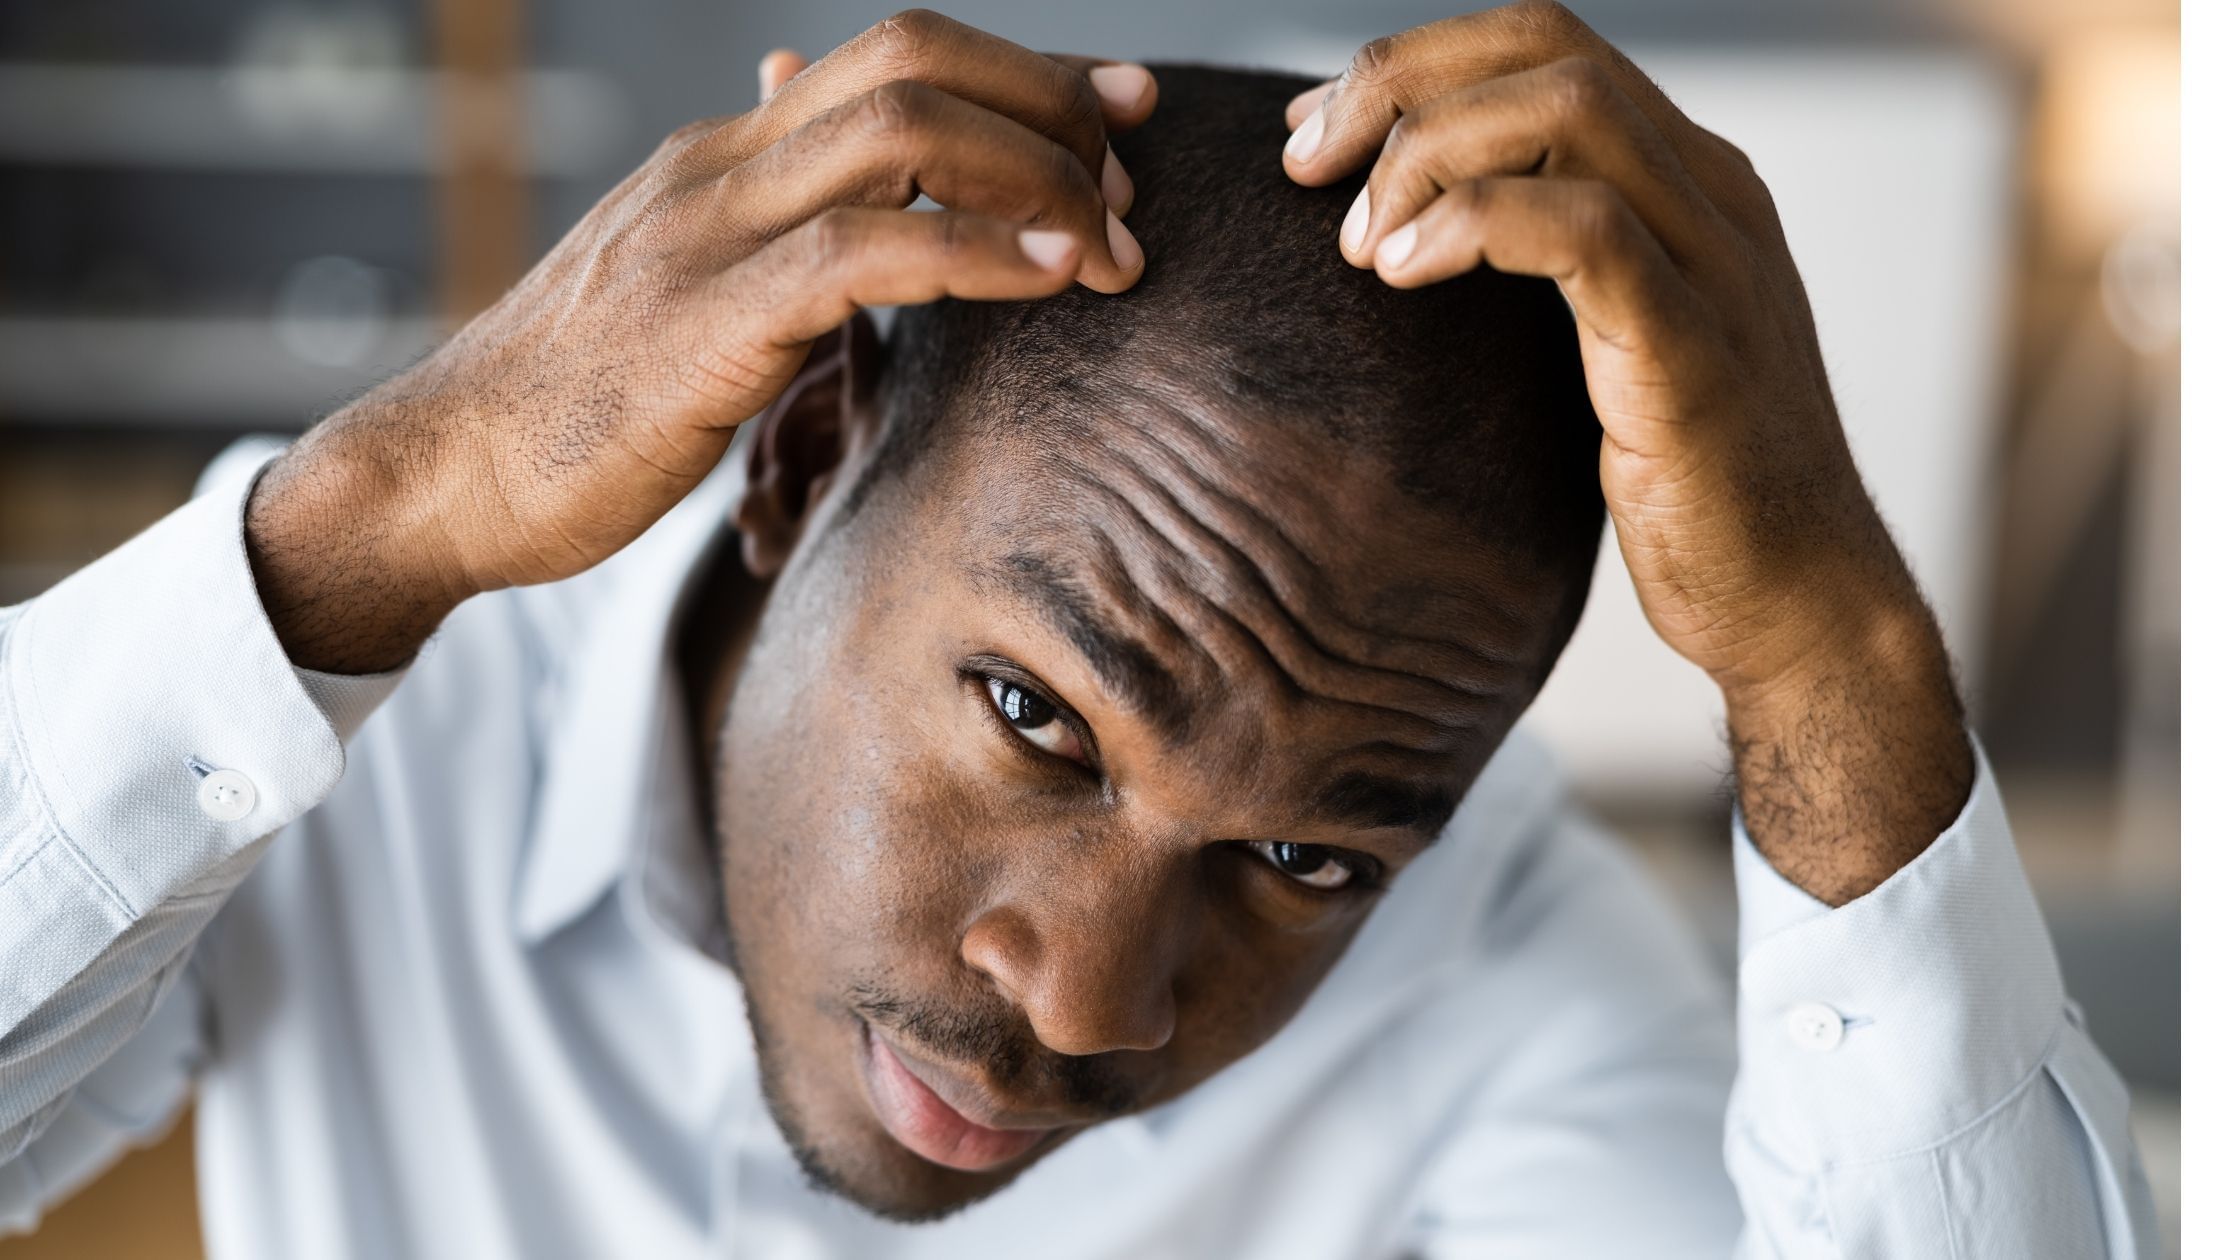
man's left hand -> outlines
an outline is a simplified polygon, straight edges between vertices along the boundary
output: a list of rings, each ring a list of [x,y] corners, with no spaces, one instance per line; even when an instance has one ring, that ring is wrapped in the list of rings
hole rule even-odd
[[[1958,814],[1970,790],[1974,763],[1938,628],[1854,468],[1823,366],[1808,302],[1768,191],[1740,150],[1689,120],[1629,60],[1558,4],[1524,3],[1427,25],[1363,46],[1342,77],[1291,102],[1285,168],[1301,184],[1328,185],[1374,160],[1367,185],[1339,233],[1343,255],[1400,288],[1426,285],[1481,266],[1554,279],[1574,308],[1589,393],[1605,430],[1600,476],[1625,563],[1656,632],[1718,683],[1726,699],[1743,820],[1767,860],[1806,890],[1834,905],[1868,892],[1926,847]]]

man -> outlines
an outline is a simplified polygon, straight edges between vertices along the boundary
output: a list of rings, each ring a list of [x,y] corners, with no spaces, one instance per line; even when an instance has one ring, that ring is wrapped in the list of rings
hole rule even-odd
[[[8,982],[0,1048],[1,1204],[22,1223],[197,1088],[207,1227],[219,1255],[2149,1255],[2154,1245],[2118,1083],[2063,1003],[2057,970],[1927,613],[1852,470],[1773,210],[1740,154],[1694,126],[1563,10],[1536,4],[1453,20],[1370,45],[1335,83],[1043,58],[925,13],[898,16],[811,67],[779,55],[760,109],[680,131],[503,301],[425,362],[2,622]],[[1505,739],[1576,620],[1605,501],[1647,614],[1725,692],[1736,751],[1743,953],[1736,1076],[1717,989],[1638,876],[1563,805],[1533,750]],[[862,307],[973,298],[905,310],[883,346]]]

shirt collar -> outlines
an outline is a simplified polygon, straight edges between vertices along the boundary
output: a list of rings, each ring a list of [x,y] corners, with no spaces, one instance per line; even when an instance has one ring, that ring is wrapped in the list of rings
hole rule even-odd
[[[537,717],[551,724],[535,814],[514,903],[515,929],[532,946],[576,920],[635,867],[632,892],[658,925],[704,951],[714,926],[714,895],[694,794],[692,732],[672,653],[684,598],[730,535],[723,523],[743,481],[735,458],[727,458],[707,480],[643,536],[589,573],[552,586],[517,592],[544,646],[547,678]]]

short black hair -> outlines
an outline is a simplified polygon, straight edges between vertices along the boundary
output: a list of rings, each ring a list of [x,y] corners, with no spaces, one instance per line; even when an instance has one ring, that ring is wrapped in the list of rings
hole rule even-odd
[[[1294,75],[1173,64],[1153,65],[1161,100],[1148,122],[1111,142],[1138,191],[1127,221],[1148,259],[1142,280],[1119,296],[1075,288],[1051,298],[1015,303],[944,301],[897,312],[881,382],[887,429],[857,492],[916,462],[942,428],[963,414],[1037,433],[1093,421],[1145,368],[1268,423],[1306,426],[1379,458],[1406,492],[1466,525],[1505,553],[1561,578],[1569,599],[1556,641],[1563,642],[1583,600],[1603,520],[1597,455],[1601,433],[1586,391],[1574,320],[1553,282],[1481,269],[1413,292],[1397,290],[1340,256],[1336,234],[1364,176],[1315,190],[1296,185],[1281,168],[1284,104],[1316,81]]]

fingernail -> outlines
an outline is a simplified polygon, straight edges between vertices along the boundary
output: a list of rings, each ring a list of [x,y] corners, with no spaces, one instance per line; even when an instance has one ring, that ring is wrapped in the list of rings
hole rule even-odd
[[[1151,86],[1151,76],[1145,68],[1130,63],[1095,67],[1087,73],[1093,87],[1109,108],[1117,112],[1126,113],[1139,103]]]
[[[1285,146],[1285,154],[1297,163],[1305,163],[1313,157],[1321,145],[1324,135],[1326,106],[1318,106],[1316,110],[1299,126]]]
[[[1108,208],[1107,217],[1108,247],[1116,265],[1124,272],[1133,272],[1141,266],[1144,257],[1141,248],[1133,235]]]
[[[1107,145],[1100,181],[1103,198],[1116,213],[1124,213],[1132,203],[1134,191],[1132,181],[1108,145]]]
[[[1375,256],[1378,266],[1389,269],[1397,268],[1407,260],[1417,243],[1418,231],[1415,223],[1408,223],[1391,234],[1379,245]]]
[[[1336,79],[1325,81],[1298,94],[1286,107],[1286,115],[1296,108],[1319,103],[1335,87]]]
[[[1365,186],[1350,207],[1342,224],[1340,238],[1343,249],[1350,255],[1359,253],[1364,242],[1369,220],[1369,202],[1367,190]]]
[[[777,86],[776,79],[776,52],[771,52],[762,58],[757,67],[759,95],[759,100],[768,101],[774,94]]]
[[[1062,271],[1070,267],[1077,250],[1077,242],[1070,234],[1060,231],[1041,229],[1031,229],[1020,232],[1019,245],[1022,252],[1038,266],[1048,271]]]

